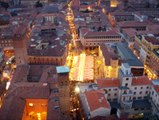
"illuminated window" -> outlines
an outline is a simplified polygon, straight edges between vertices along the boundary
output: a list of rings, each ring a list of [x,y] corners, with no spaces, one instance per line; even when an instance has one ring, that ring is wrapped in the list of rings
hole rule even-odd
[[[33,103],[29,103],[29,106],[32,107],[34,106]]]

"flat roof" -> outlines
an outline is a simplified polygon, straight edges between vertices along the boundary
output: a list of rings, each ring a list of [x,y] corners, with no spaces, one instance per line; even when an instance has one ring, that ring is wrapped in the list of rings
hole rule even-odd
[[[150,108],[151,106],[151,104],[148,99],[143,99],[145,100],[134,100],[133,103],[132,108]]]
[[[139,59],[138,61],[138,59],[128,47],[129,46],[125,43],[117,43],[117,47],[119,54],[124,62],[128,63],[130,67],[134,66],[138,66],[143,67],[143,65]]]
[[[68,73],[70,70],[68,66],[57,66],[56,69],[57,73]]]

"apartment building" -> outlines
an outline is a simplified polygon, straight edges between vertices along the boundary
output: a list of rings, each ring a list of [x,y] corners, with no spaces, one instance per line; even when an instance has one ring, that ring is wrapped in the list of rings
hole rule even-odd
[[[29,64],[45,64],[64,65],[65,63],[68,51],[68,44],[71,38],[69,34],[67,34],[67,26],[64,15],[61,13],[52,13],[54,12],[49,13],[48,11],[43,10],[43,12],[39,14],[36,18],[30,34],[30,41],[28,41],[27,49],[27,53],[28,59],[27,59]]]
[[[83,46],[86,47],[94,47],[100,45],[101,43],[105,43],[106,41],[106,43],[115,42],[119,42],[123,39],[121,39],[121,35],[115,30],[101,31],[91,31],[88,29],[83,28],[85,29],[80,29],[80,40]]]
[[[65,111],[63,111],[64,106],[70,105],[65,101],[62,100],[62,96],[64,95],[68,96],[65,94],[61,93],[61,80],[62,80],[68,77],[67,74],[67,70],[65,75],[58,75],[64,73],[57,73],[59,72],[56,68],[55,66],[43,65],[19,65],[16,69],[14,75],[12,79],[12,82],[10,87],[6,94],[6,96],[3,100],[3,104],[0,110],[0,119],[3,120],[15,120],[20,119],[24,120],[31,119],[37,119],[40,117],[41,119],[50,120],[54,119],[57,120],[70,120],[70,117],[66,115],[68,113]],[[63,102],[61,105],[61,101]]]
[[[37,1],[35,0],[22,0],[19,2],[23,5],[28,6],[34,6],[35,5]],[[40,0],[41,3],[48,3],[48,0]]]
[[[89,85],[85,86],[82,84],[81,86],[79,85],[80,91],[81,89],[80,97],[83,101],[84,97],[85,96],[81,96],[87,92],[91,92],[89,93],[96,91],[97,93],[100,89],[101,90],[105,91],[105,99],[109,101],[108,103],[110,104],[110,109],[115,108],[118,110],[117,114],[126,113],[130,115],[142,113],[147,114],[147,113],[151,113],[152,107],[150,100],[149,102],[149,97],[152,91],[151,86],[151,82],[148,78],[147,76],[133,76],[130,66],[126,63],[123,63],[121,66],[120,70],[119,68],[119,77],[117,78],[109,78],[97,79],[96,84]],[[87,107],[82,103],[81,103],[83,107],[84,111],[89,108],[87,105]]]
[[[150,96],[152,104],[152,109],[154,114],[158,113],[157,114],[159,117],[159,80],[153,80],[152,83],[151,93]]]
[[[80,94],[80,101],[82,105],[81,107],[83,110],[83,114],[84,118],[88,120],[89,119],[99,116],[104,116],[102,117],[110,115],[110,112],[111,108],[109,102],[107,100],[107,96],[104,90],[93,90],[91,91],[85,91],[85,92]]]
[[[146,35],[140,36],[142,35],[136,35],[135,38],[135,42],[137,47],[141,47],[140,48],[139,52],[141,61],[142,61],[149,70],[150,71],[152,75],[150,76],[153,78],[157,78],[158,75],[159,77],[159,66],[158,68],[159,62],[158,52],[159,48],[159,42],[157,36],[156,37],[153,35]]]
[[[99,46],[99,59],[101,66],[99,71],[103,71],[104,69],[104,77],[107,78],[118,78],[118,71],[122,63],[128,63],[131,68],[131,71],[134,76],[142,76],[144,72],[144,67],[142,63],[140,61],[133,53],[127,45],[127,43],[123,43],[125,42],[121,43],[104,43]]]
[[[108,44],[104,44],[104,43],[100,45],[99,48],[99,56],[101,59],[100,58],[102,68],[100,69],[104,70],[104,77],[107,78],[117,78],[118,76],[118,69],[120,65],[119,58],[117,55],[116,53],[115,55],[115,49],[112,49],[114,48],[110,45]]]

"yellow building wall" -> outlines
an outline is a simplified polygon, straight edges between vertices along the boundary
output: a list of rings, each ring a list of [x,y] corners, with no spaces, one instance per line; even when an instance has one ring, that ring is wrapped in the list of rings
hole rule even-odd
[[[109,66],[104,66],[104,74],[105,78],[118,78],[118,72],[119,66],[115,67]]]

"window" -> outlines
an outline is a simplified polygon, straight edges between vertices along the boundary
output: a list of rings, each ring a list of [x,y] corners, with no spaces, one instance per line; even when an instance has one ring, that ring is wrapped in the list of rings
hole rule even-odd
[[[133,100],[136,100],[136,97],[133,97]]]
[[[144,96],[144,99],[148,99],[148,96]]]
[[[153,90],[152,95],[154,95],[154,91]]]
[[[108,90],[111,91],[111,89]]]
[[[123,97],[123,101],[125,101],[125,97]]]
[[[126,70],[126,75],[128,75],[128,70]],[[128,79],[130,78],[126,78],[126,80]]]
[[[141,94],[142,94],[142,92],[138,93]]]
[[[59,100],[59,98],[55,97],[57,98],[53,98],[54,100],[54,102],[58,102]]]
[[[126,78],[126,80],[129,80],[129,78]]]
[[[138,97],[138,99],[142,99],[142,97]]]
[[[54,110],[60,109],[60,107],[58,106],[54,106]]]
[[[107,95],[110,96],[110,94]]]
[[[54,88],[51,90],[55,93],[58,93],[59,92],[58,88]]]
[[[147,88],[148,89],[149,89],[148,85]]]
[[[117,101],[117,99],[113,99],[113,101]]]
[[[138,87],[133,88],[136,90],[137,88]]]
[[[125,85],[127,88],[128,84],[128,83],[126,83]]]
[[[117,91],[119,89],[115,88],[114,91]]]
[[[136,92],[134,92],[134,95],[136,95]]]
[[[143,89],[143,87],[140,88]]]
[[[148,91],[146,91],[145,94],[148,94]]]
[[[114,95],[115,96],[117,96],[116,92]]]
[[[141,110],[144,110],[144,108],[141,108]]]
[[[139,109],[137,108],[133,109],[136,111]]]

